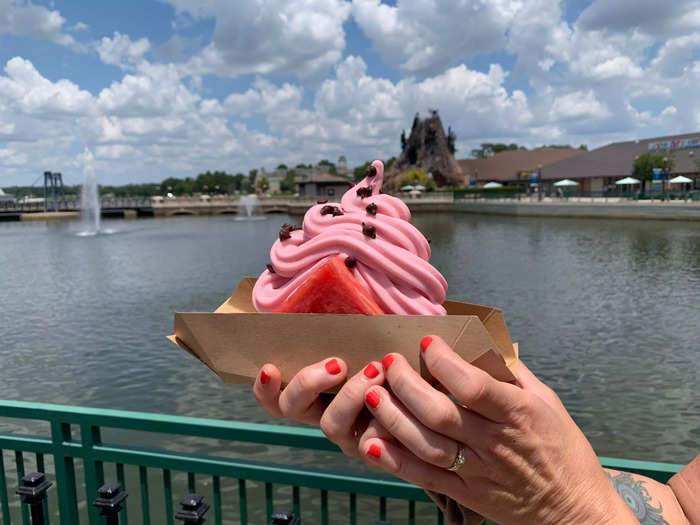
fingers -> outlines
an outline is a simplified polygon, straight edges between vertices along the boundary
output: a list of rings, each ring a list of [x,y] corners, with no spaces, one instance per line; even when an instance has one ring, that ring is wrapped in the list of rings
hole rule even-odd
[[[281,383],[279,372],[273,365],[265,364],[257,379],[254,388],[255,397],[268,411],[274,417],[284,417],[312,425],[318,426],[325,406],[319,398],[319,394],[340,384],[344,381],[347,371],[347,366],[342,360],[335,358],[330,358],[306,367],[297,373],[292,379],[283,392],[279,391]],[[267,382],[263,383],[264,378],[263,371],[269,378]],[[277,408],[273,407],[275,398]]]
[[[526,366],[522,361],[519,361],[518,366],[518,383],[524,389],[537,395],[552,408],[559,412],[565,409],[560,399],[554,391],[535,376]]]
[[[367,391],[365,398],[368,407],[375,418],[391,435],[424,462],[446,469],[452,465],[458,452],[459,444],[453,439],[445,436],[428,428],[415,418],[399,401],[380,386],[374,386]]]
[[[401,354],[389,354],[391,362],[385,373],[393,394],[398,398],[408,411],[414,415],[425,426],[457,441],[467,443],[473,448],[483,443],[485,433],[489,432],[495,423],[454,403],[448,396],[432,387],[416,372]]]
[[[284,417],[279,407],[278,399],[280,395],[281,375],[278,369],[273,364],[265,364],[262,368],[255,381],[253,388],[253,392],[254,396],[260,405],[274,418],[278,419]]]
[[[388,472],[409,482],[428,490],[448,495],[465,491],[465,482],[459,476],[454,473],[427,463],[393,443],[379,438],[372,438],[363,443],[362,449],[364,458],[369,464],[379,466]]]
[[[438,336],[431,336],[423,340],[423,358],[428,369],[435,378],[454,396],[456,400],[475,412],[493,421],[500,422],[508,421],[522,408],[527,396],[522,389],[517,386],[494,379],[489,374],[465,361],[457,354]]]
[[[362,370],[349,379],[343,386],[325,410],[320,420],[320,427],[329,439],[341,448],[344,453],[356,456],[358,455],[358,436],[365,431],[368,421],[358,421],[359,417],[365,408],[364,402],[365,392],[370,386],[382,384],[384,380],[384,374],[381,366],[377,361],[369,364]]]

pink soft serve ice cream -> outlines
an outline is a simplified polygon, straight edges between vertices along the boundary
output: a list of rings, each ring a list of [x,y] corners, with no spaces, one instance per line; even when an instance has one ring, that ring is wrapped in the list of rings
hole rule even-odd
[[[305,214],[302,229],[297,229],[285,224],[271,249],[268,269],[261,274],[253,289],[253,303],[259,312],[273,312],[307,280],[313,272],[334,257],[343,254],[351,259],[351,271],[385,313],[412,315],[447,315],[442,305],[446,297],[447,281],[429,262],[431,252],[428,241],[410,222],[411,214],[405,203],[398,198],[380,193],[383,181],[384,167],[381,161],[375,160],[367,170],[367,176],[343,195],[341,205],[321,203],[311,207]]]

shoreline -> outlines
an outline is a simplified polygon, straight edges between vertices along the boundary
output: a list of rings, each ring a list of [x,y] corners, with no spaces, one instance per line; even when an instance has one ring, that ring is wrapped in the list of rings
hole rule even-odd
[[[605,199],[577,200],[562,201],[548,198],[541,202],[526,200],[459,200],[428,198],[406,199],[406,203],[412,212],[460,213],[525,217],[650,220],[700,221],[700,203],[679,201],[609,201]],[[239,210],[238,201],[219,201],[203,202],[184,200],[177,202],[156,203],[151,207],[138,209],[102,209],[103,219],[118,218],[238,215]],[[39,212],[9,211],[0,213],[0,222],[23,221],[80,220],[79,211]],[[266,214],[282,213],[301,216],[315,201],[284,199],[262,199],[260,203],[261,213]]]

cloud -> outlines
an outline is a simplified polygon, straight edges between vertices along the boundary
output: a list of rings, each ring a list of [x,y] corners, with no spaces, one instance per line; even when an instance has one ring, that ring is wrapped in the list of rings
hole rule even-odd
[[[592,90],[587,92],[574,92],[556,98],[553,102],[550,111],[549,116],[552,121],[587,119],[602,119],[612,115],[606,106],[597,100]]]
[[[258,2],[231,2],[227,0],[168,0],[175,8],[178,15],[187,14],[196,18],[213,18],[215,22],[214,34],[210,43],[186,63],[183,70],[188,74],[198,75],[211,74],[233,77],[245,74],[292,73],[302,77],[316,76],[324,73],[341,58],[345,45],[345,33],[342,26],[350,15],[350,6],[343,0],[262,0]]]
[[[146,53],[148,53],[151,47],[149,40],[145,37],[134,41],[127,35],[115,31],[112,38],[104,37],[99,41],[95,43],[95,48],[102,62],[109,64],[117,65],[123,68],[130,67],[141,61]]]
[[[29,35],[34,37],[48,40],[58,44],[71,47],[76,50],[81,50],[85,48],[71,36],[63,31],[65,19],[58,10],[50,10],[42,6],[19,0],[0,0],[0,34],[5,33],[17,35]]]

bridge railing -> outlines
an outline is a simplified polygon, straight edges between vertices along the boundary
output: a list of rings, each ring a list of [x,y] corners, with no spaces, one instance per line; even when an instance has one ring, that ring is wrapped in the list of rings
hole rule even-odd
[[[304,449],[321,455],[340,451],[316,429],[205,419],[157,414],[9,401],[0,401],[0,507],[4,525],[19,522],[29,524],[27,511],[12,494],[26,471],[44,472],[57,486],[46,502],[47,516],[57,518],[60,524],[100,523],[96,510],[91,504],[104,481],[119,482],[130,495],[120,523],[173,523],[174,498],[190,491],[205,494],[213,508],[213,522],[269,523],[274,508],[282,502],[309,523],[329,524],[331,512],[349,524],[371,523],[376,519],[394,519],[402,523],[443,523],[443,518],[421,489],[394,478],[360,472],[352,473],[265,462],[270,456],[270,447],[287,447],[273,457],[297,458]],[[244,458],[203,455],[170,450],[178,439],[203,441],[218,440],[214,450],[227,450],[237,443],[248,443]],[[678,465],[600,458],[604,465],[646,475],[663,482],[682,467]],[[12,422],[25,431],[4,432]],[[45,433],[26,435],[26,429],[38,427]],[[134,444],[146,442],[160,445],[148,448]],[[127,440],[125,444],[116,443],[116,438]],[[115,437],[112,442],[105,439],[106,434]]]

